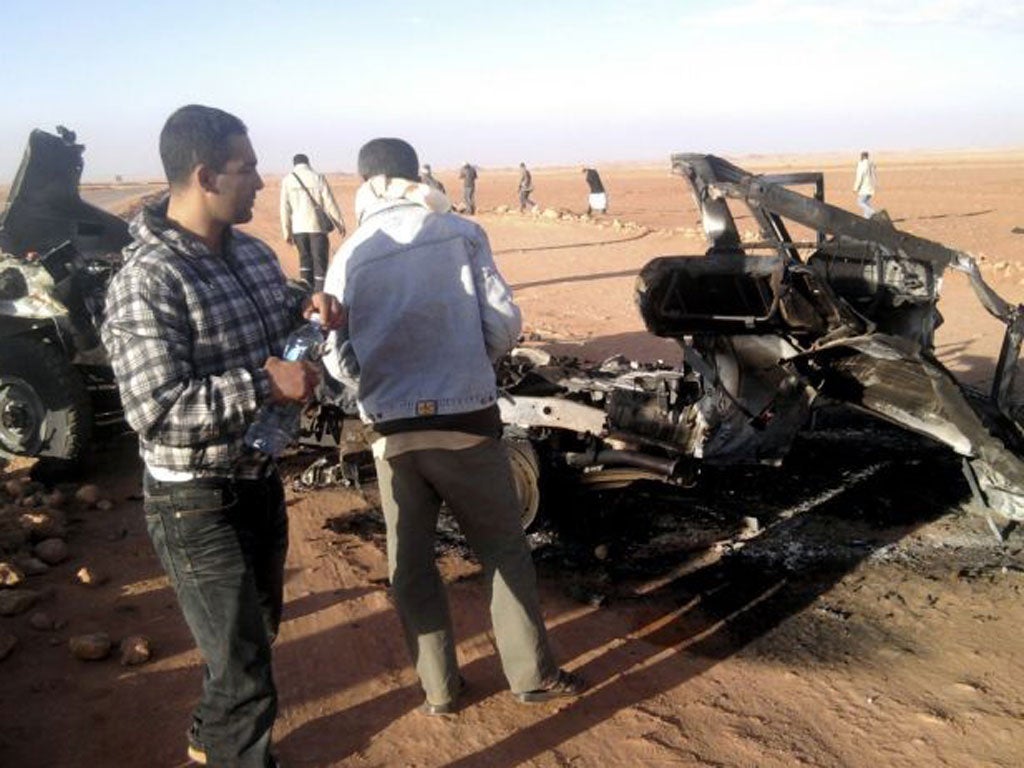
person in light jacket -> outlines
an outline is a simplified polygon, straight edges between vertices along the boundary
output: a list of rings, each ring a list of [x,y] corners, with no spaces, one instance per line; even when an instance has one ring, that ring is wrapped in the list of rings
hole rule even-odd
[[[418,179],[419,162],[414,148],[402,139],[383,138],[370,141],[359,150],[358,169],[364,181],[355,198],[358,228],[337,253],[328,271],[326,291],[341,300],[348,313],[347,332],[332,334],[325,363],[330,373],[356,391],[360,416],[376,436],[372,443],[386,528],[389,572],[395,603],[426,699],[420,710],[431,715],[454,714],[463,687],[444,585],[434,560],[435,530],[442,501],[447,504],[482,563],[490,591],[494,636],[506,680],[519,701],[534,702],[580,694],[585,685],[577,676],[559,669],[551,653],[541,611],[532,559],[520,522],[520,504],[503,442],[494,364],[516,344],[521,330],[520,312],[494,262],[486,233],[478,224],[451,212],[448,199]]]
[[[868,151],[862,151],[856,169],[853,190],[857,196],[857,200],[865,218],[871,218],[876,211],[871,205],[871,200],[876,191],[877,181],[875,163],[870,159]]]
[[[295,245],[298,251],[300,264],[300,278],[315,291],[322,291],[327,267],[329,248],[329,228],[325,226],[327,219],[343,238],[346,232],[341,213],[325,177],[311,168],[307,155],[299,153],[293,157],[293,170],[281,180],[280,215],[283,236],[287,243]]]

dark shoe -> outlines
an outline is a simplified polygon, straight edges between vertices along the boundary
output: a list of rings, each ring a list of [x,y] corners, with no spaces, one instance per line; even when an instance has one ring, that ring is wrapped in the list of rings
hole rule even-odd
[[[581,695],[587,687],[586,682],[578,676],[560,669],[553,683],[543,688],[514,694],[518,700],[524,703],[540,703],[562,698],[571,698]]]
[[[431,703],[429,700],[425,700],[419,707],[420,712],[429,716],[436,716],[453,715],[459,710],[458,699],[466,689],[466,682],[464,678],[460,676],[455,697],[448,702],[440,704]]]

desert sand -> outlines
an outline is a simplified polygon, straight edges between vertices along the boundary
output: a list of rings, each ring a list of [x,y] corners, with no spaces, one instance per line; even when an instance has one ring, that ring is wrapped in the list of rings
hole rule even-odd
[[[699,488],[667,498],[646,487],[588,497],[574,511],[591,529],[582,546],[536,544],[546,616],[558,658],[591,681],[591,690],[578,701],[527,707],[507,695],[487,621],[486,594],[474,561],[455,545],[442,554],[469,695],[464,708],[453,718],[428,718],[416,711],[421,697],[387,593],[385,558],[374,488],[290,491],[291,546],[287,567],[285,620],[274,658],[281,707],[274,737],[284,766],[851,766],[1017,766],[1024,763],[1024,602],[1024,536],[1016,529],[1000,545],[981,516],[970,511],[956,462],[943,452],[903,447],[890,455],[862,435],[859,441],[804,445],[781,470],[711,474]],[[99,445],[89,476],[115,504],[109,511],[71,507],[70,560],[31,581],[47,594],[41,607],[67,624],[52,633],[31,629],[25,615],[0,619],[20,643],[0,665],[0,764],[7,766],[185,766],[185,729],[201,682],[200,662],[144,531],[135,443],[129,434]],[[633,276],[648,259],[660,255],[702,253],[704,246],[687,186],[664,166],[602,166],[611,212],[592,221],[496,210],[515,203],[515,170],[481,169],[477,219],[488,231],[499,266],[516,291],[530,339],[549,350],[597,360],[616,353],[639,359],[679,360],[676,345],[647,335],[633,304]],[[1024,301],[1024,219],[1024,153],[877,155],[880,187],[876,200],[902,228],[975,255],[990,283],[1010,302]],[[937,352],[966,381],[983,387],[991,377],[1002,328],[978,306],[961,276],[947,272]],[[102,630],[116,638],[141,632],[153,640],[155,659],[139,668],[73,660],[65,647],[69,635]],[[827,200],[855,212],[851,183],[855,158],[736,158],[752,171],[825,170]],[[534,198],[543,209],[582,214],[587,192],[578,168],[536,168]],[[278,180],[268,178],[248,230],[270,242],[288,271],[295,273],[295,254],[281,239],[277,217]],[[354,177],[334,174],[331,180],[351,231]],[[73,583],[73,573],[85,563],[110,574],[109,582],[92,590]],[[742,516],[758,516],[765,534],[746,542],[736,533]],[[454,169],[434,170],[456,199],[460,190]],[[291,480],[313,459],[305,454],[284,463]],[[29,462],[15,462],[5,474],[23,476]]]

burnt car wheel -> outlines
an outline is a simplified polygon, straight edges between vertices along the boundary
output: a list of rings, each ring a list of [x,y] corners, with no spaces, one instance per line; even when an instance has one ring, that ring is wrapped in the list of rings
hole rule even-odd
[[[523,530],[527,530],[536,519],[540,505],[540,464],[536,451],[528,440],[505,437],[504,442],[507,451],[514,481],[521,506],[520,518]]]
[[[17,337],[0,340],[0,455],[38,456],[37,472],[53,474],[72,469],[83,456],[91,435],[92,417],[88,392],[80,375],[56,346],[41,339]]]

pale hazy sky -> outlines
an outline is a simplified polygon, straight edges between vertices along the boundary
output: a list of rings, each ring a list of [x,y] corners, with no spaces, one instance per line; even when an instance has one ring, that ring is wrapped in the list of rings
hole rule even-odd
[[[284,171],[294,152],[305,151],[321,171],[352,171],[358,146],[376,135],[396,135],[410,140],[436,169],[470,161],[483,165],[599,163],[616,160],[665,161],[673,150],[725,153],[1024,147],[1024,0],[675,0],[562,0],[503,2],[436,0],[427,3],[308,0],[47,1],[5,0],[1,3],[0,182],[12,179],[30,128],[71,127],[87,146],[85,178],[160,176],[156,137],[168,113],[189,102],[226,108],[246,121],[264,171]]]

